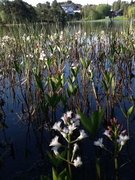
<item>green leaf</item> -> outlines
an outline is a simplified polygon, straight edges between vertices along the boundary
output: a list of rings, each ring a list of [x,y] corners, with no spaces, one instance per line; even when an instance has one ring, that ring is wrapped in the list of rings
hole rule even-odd
[[[97,131],[99,128],[103,119],[104,111],[102,110],[98,110],[100,111],[96,111],[92,113],[91,118],[88,118],[85,114],[81,113],[79,113],[79,114],[81,118],[81,122],[86,130],[90,133],[95,136],[95,135],[97,132]]]
[[[52,165],[56,167],[58,167],[62,165],[63,161],[60,157],[59,159],[59,156],[55,156],[48,152],[47,154],[48,154],[50,160]],[[61,157],[65,158],[67,153],[66,149],[65,151],[63,151],[60,155]]]
[[[113,75],[111,84],[112,90],[112,94],[114,97],[115,93],[116,81],[114,76]]]
[[[58,175],[55,169],[53,167],[52,170],[52,174],[53,180],[58,180]]]
[[[127,116],[128,118],[133,114],[135,106],[131,106],[128,110],[127,112]]]
[[[89,118],[84,114],[80,112],[79,114],[81,118],[82,119],[80,119],[82,124],[87,131],[91,133],[92,133],[92,128],[91,119]]]
[[[108,87],[107,84],[105,80],[102,80],[102,84],[103,84],[105,90],[108,91]]]
[[[66,168],[61,172],[60,173],[58,177],[58,180],[68,180],[68,172]]]
[[[49,180],[51,179],[47,176],[41,175],[40,178],[40,180]]]
[[[35,79],[38,87],[43,91],[44,91],[43,85],[40,74],[33,74],[35,75]]]
[[[100,159],[98,158],[96,158],[96,169],[97,175],[97,179],[101,179],[101,172],[100,163]]]
[[[15,61],[14,62],[14,67],[17,73],[20,74],[22,72],[21,67],[21,65]]]

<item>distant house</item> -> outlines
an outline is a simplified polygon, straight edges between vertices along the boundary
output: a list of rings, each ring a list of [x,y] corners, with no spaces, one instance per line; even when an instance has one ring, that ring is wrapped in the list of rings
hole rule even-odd
[[[123,11],[124,10],[120,9],[114,13],[116,14],[114,15],[118,16],[122,16],[123,15]]]
[[[71,1],[69,1],[61,3],[61,6],[63,10],[64,10],[66,14],[71,15],[76,15],[74,14],[79,13],[80,15],[81,11],[81,7],[83,7],[79,4],[76,4]]]
[[[122,16],[123,15],[123,11],[124,10],[120,9],[116,11],[110,10],[109,15],[110,20],[111,19],[118,16]]]

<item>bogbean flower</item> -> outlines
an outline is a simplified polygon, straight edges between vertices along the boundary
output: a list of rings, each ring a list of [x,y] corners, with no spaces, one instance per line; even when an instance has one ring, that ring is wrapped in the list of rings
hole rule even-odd
[[[118,150],[114,153],[118,154],[122,149],[125,144],[126,144],[127,140],[129,140],[129,136],[127,135],[126,134],[126,130],[122,130],[122,126],[118,123],[117,119],[114,118],[110,120],[110,124],[104,132],[103,134],[114,144],[115,149],[116,149]],[[93,145],[98,146],[107,150],[108,150],[103,144],[103,138],[99,138],[98,140],[93,143],[95,144]]]
[[[72,152],[74,155],[77,150],[78,148],[79,150],[79,147],[77,143],[75,143],[73,147],[73,152]]]
[[[80,167],[82,164],[81,157],[78,156],[75,160],[74,158],[73,165],[76,167]]]
[[[55,122],[55,123],[52,128],[53,129],[59,131],[61,131],[61,122],[59,121],[60,122]]]
[[[99,138],[97,141],[94,141],[94,145],[97,146],[101,147],[102,149],[104,147],[103,142],[103,138]]]
[[[64,114],[61,118],[63,120],[64,124],[67,124],[69,119],[73,118],[72,117],[72,113],[74,112],[70,111],[68,111],[65,113]]]
[[[58,156],[58,154],[60,159],[60,155],[58,151],[58,150],[61,146],[64,148],[68,147],[67,149],[72,152],[72,154],[70,158],[71,159],[66,160],[65,158],[65,161],[77,167],[81,166],[82,164],[81,158],[78,156],[76,156],[77,149],[79,149],[79,146],[77,145],[77,141],[79,141],[87,137],[87,135],[84,130],[80,130],[78,129],[80,124],[80,116],[78,115],[74,115],[72,111],[67,111],[61,118],[62,121],[55,122],[52,128],[54,130],[59,132],[66,141],[67,146],[63,146],[58,142],[58,136],[55,136],[52,140],[49,146],[52,146],[51,150],[52,150],[55,155]],[[74,131],[78,131],[79,132],[79,136],[75,138],[73,135],[74,135]],[[71,148],[70,150],[68,149],[69,147]],[[63,157],[62,158],[64,161]],[[71,150],[72,148],[72,151]],[[74,158],[75,157],[77,158]]]
[[[54,152],[55,156],[56,155],[60,154],[58,152],[58,150],[61,145],[58,141],[59,136],[58,138],[58,136],[55,136],[52,140],[50,144],[48,145],[53,147],[52,148],[51,150]]]
[[[58,138],[60,137],[56,136],[52,139],[52,140],[49,146],[61,147],[60,146],[62,145],[58,142]]]
[[[68,133],[71,135],[76,128],[77,128],[74,123],[68,126]]]
[[[46,60],[46,55],[44,51],[41,51],[40,55],[39,60],[44,61],[42,60]]]
[[[129,141],[129,136],[121,134],[120,133],[118,140],[117,139],[118,145],[119,143],[121,147],[124,146],[127,141],[128,139]]]
[[[77,140],[81,140],[87,137],[88,137],[84,130],[80,130],[80,134],[78,138],[77,139]]]
[[[109,130],[105,130],[103,134],[109,138],[111,138],[111,135]]]
[[[59,155],[58,148],[60,147],[57,146],[52,147],[51,149],[57,157]]]

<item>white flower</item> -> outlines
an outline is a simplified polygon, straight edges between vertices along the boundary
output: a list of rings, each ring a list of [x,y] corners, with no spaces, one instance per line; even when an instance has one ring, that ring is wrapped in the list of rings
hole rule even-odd
[[[76,167],[80,167],[82,164],[81,158],[78,156],[75,160],[74,158],[73,165]]]
[[[75,119],[80,119],[80,115],[78,114],[76,114],[75,117]]]
[[[74,117],[71,121],[72,124],[73,122],[76,127],[80,125],[80,117],[77,113],[75,117],[75,119]]]
[[[65,114],[60,118],[63,120],[64,124],[67,124],[67,121],[68,119],[66,114]]]
[[[61,127],[59,126],[61,126],[61,122],[59,121],[60,122],[55,122],[55,123],[52,128],[53,129],[59,131],[61,131]]]
[[[58,138],[60,137],[56,136],[52,139],[52,140],[49,146],[61,147],[60,146],[62,145],[58,142]]]
[[[79,147],[76,142],[74,145],[72,154],[74,155],[77,150],[78,148],[79,150]]]
[[[87,137],[88,137],[84,130],[80,130],[80,134],[78,138],[77,139],[77,140],[81,140]]]
[[[61,132],[60,132],[62,136],[66,139],[67,135],[69,132],[67,128],[65,127],[64,127]]]
[[[58,148],[60,147],[57,146],[52,147],[51,149],[57,157],[59,155]]]
[[[107,136],[109,138],[111,138],[110,131],[109,130],[105,130],[103,134]]]
[[[75,124],[74,123],[68,126],[69,135],[70,134],[71,135],[76,128]]]
[[[72,113],[74,112],[70,111],[68,111],[66,112],[67,118],[72,118]]]
[[[46,56],[45,52],[43,50],[40,54],[39,60],[44,60]]]
[[[129,140],[129,136],[120,134],[119,137],[120,138],[116,141],[122,146],[127,142],[125,141]]]
[[[79,147],[76,142],[73,146],[72,156],[71,161],[72,162],[74,158],[75,154],[77,150],[78,148],[79,150]]]
[[[74,112],[70,111],[68,111],[65,113],[64,114],[61,118],[63,120],[64,124],[67,124],[69,119],[73,118],[72,117],[72,113]]]
[[[103,142],[103,138],[99,138],[97,141],[94,141],[94,145],[97,146],[101,147],[102,149],[104,147]]]
[[[30,36],[27,36],[26,39],[28,41],[30,41]]]

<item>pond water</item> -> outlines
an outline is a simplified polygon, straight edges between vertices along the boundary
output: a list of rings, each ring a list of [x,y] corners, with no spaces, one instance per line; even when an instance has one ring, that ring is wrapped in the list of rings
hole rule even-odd
[[[71,82],[70,81],[64,86],[65,90],[59,95],[63,97],[63,102],[58,104],[57,108],[51,108],[51,104],[43,113],[41,108],[45,108],[45,104],[41,102],[43,98],[42,93],[42,86],[37,79],[40,78],[40,72],[38,75],[38,68],[39,64],[35,64],[34,61],[30,64],[22,61],[24,60],[19,57],[19,55],[26,52],[21,51],[22,43],[16,51],[18,54],[12,58],[11,56],[11,62],[7,63],[2,62],[1,66],[0,87],[0,115],[1,121],[0,128],[0,180],[13,180],[11,179],[21,180],[40,179],[40,175],[46,175],[50,174],[50,164],[47,156],[47,152],[51,137],[49,132],[50,128],[54,122],[54,119],[59,120],[65,110],[71,110],[75,111],[75,109],[80,108],[89,115],[97,109],[95,97],[92,92],[93,90],[91,85],[87,81],[87,76],[85,71],[82,71],[82,65],[79,64],[80,71],[77,75],[75,82],[72,78],[73,75],[70,68],[73,64],[78,65],[78,61],[76,54],[74,55],[76,59],[75,62],[68,57],[66,63],[63,63],[64,52],[57,64],[57,66],[64,66],[64,75],[65,79],[69,79],[71,76]],[[113,61],[113,57],[107,58],[105,54],[100,54],[102,49],[107,48],[104,43],[107,45],[108,37],[104,36],[112,32],[120,32],[124,31],[128,32],[130,24],[128,21],[115,22],[111,23],[110,22],[104,23],[99,22],[70,23],[65,29],[70,35],[81,30],[82,35],[81,46],[79,46],[80,56],[87,55],[87,58],[91,59],[91,67],[90,71],[93,71],[94,75],[95,89],[99,94],[100,102],[106,110],[106,95],[102,83],[103,77],[103,73],[98,71],[101,70],[108,74],[111,72],[115,74],[117,83],[121,83],[123,87],[117,89],[118,96],[113,96],[113,101],[111,98],[110,102],[115,104],[113,111],[113,115],[118,118],[120,122],[122,122],[124,128],[126,128],[126,121],[122,112],[120,112],[120,107],[126,110],[135,103],[135,68],[134,51],[130,57],[130,54],[123,54],[128,57],[122,57],[122,53],[114,54],[119,59],[118,64]],[[86,143],[82,143],[81,146],[83,153],[85,164],[80,170],[79,174],[81,179],[87,179],[89,174],[94,180],[95,174],[94,160],[95,150],[91,143],[87,143],[87,139]],[[122,179],[126,179],[128,173],[122,174],[125,169],[130,171],[130,180],[135,177],[133,169],[135,168],[130,162],[126,169],[125,167],[120,172]],[[75,97],[70,97],[67,91],[70,82],[75,88],[76,82],[79,84],[79,90],[75,95]],[[131,140],[135,141],[134,131],[135,125],[134,116],[132,116]],[[24,72],[19,74],[19,70],[19,65],[12,62],[14,58],[19,59],[19,64],[23,64],[21,71]],[[50,70],[43,70],[44,63],[40,68],[44,76],[49,76]],[[45,95],[50,92],[50,87],[45,87],[49,84],[45,84],[47,80],[46,78],[43,83],[45,90]],[[131,161],[124,151],[120,161],[124,161],[128,160]],[[102,35],[107,39],[101,39],[99,40],[97,34],[103,30]],[[103,179],[107,179],[111,172],[111,170],[104,164],[106,171],[108,171],[108,176]],[[18,73],[12,72],[10,70],[10,65],[14,65],[14,68]],[[135,144],[131,143],[131,152],[134,153]],[[25,76],[26,71],[23,68],[27,68],[27,73],[30,83],[30,85]],[[52,73],[55,78],[55,68],[52,63]],[[64,94],[69,98],[67,104],[64,100]],[[10,46],[10,42],[8,42],[9,48],[9,55],[12,51]],[[85,31],[88,38],[82,39]],[[83,44],[87,41],[85,49],[83,51]],[[47,49],[46,45],[42,44],[42,49]],[[127,63],[126,58],[130,58],[131,63]],[[29,48],[29,45],[27,49],[32,53],[34,50]],[[1,29],[2,34],[4,35],[6,31]],[[9,56],[1,54],[1,58]],[[7,71],[2,69],[7,65]],[[109,157],[105,157],[107,162],[109,162]],[[69,41],[67,46],[73,45]],[[91,51],[87,52],[90,48],[87,46],[91,46]],[[79,173],[75,169],[74,174]],[[36,76],[32,77],[32,72]],[[109,108],[108,113],[112,113]],[[135,155],[133,158],[133,163],[135,160]],[[56,78],[60,78],[59,77],[56,73]],[[40,90],[36,87],[41,86]],[[54,55],[56,53],[54,49],[53,51]],[[28,67],[33,69],[29,71]],[[107,114],[106,117],[112,117]],[[88,171],[90,166],[91,172]],[[48,121],[49,117],[52,121]],[[131,72],[132,77],[129,77]],[[7,27],[7,33],[8,31],[9,27]],[[119,39],[117,43],[119,46]],[[99,43],[96,44],[98,39]],[[133,23],[131,29],[134,26]],[[35,58],[38,58],[36,56],[31,61]],[[85,152],[88,156],[86,157]],[[66,104],[64,108],[64,103]]]

